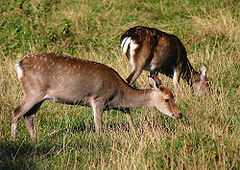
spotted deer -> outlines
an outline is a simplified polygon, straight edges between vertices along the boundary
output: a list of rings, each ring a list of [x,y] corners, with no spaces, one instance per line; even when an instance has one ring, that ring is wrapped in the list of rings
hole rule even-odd
[[[210,89],[209,82],[206,76],[206,68],[203,64],[200,70],[200,73],[196,71],[192,66],[187,57],[187,53],[185,48],[181,41],[175,36],[153,28],[144,27],[140,26],[136,26],[127,30],[121,37],[120,43],[122,52],[126,55],[129,61],[131,72],[126,80],[130,85],[135,86],[136,80],[144,69],[150,71],[150,75],[155,75],[156,77],[159,72],[173,78],[173,83],[176,90],[181,77],[192,87],[196,94],[200,96],[208,94]]]
[[[175,119],[181,118],[182,116],[177,106],[176,106],[172,92],[162,85],[160,80],[154,76],[149,78],[149,84],[151,88],[143,90],[133,88],[124,81],[115,70],[103,64],[63,55],[59,55],[54,53],[38,53],[27,56],[16,65],[17,75],[24,91],[25,97],[21,104],[14,109],[12,113],[12,137],[16,136],[17,125],[20,118],[25,117],[26,124],[32,138],[33,140],[35,137],[35,131],[33,125],[34,116],[41,105],[45,100],[51,100],[58,103],[75,105],[90,106],[93,108],[96,131],[100,132],[102,125],[102,116],[104,110],[117,109],[124,112],[131,128],[134,128],[129,108],[138,108],[149,107],[158,109],[161,112]]]

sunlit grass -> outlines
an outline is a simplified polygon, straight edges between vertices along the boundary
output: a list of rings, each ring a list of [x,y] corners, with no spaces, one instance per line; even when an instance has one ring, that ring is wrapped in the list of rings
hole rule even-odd
[[[215,168],[222,169],[239,168],[240,140],[239,122],[240,96],[240,80],[239,21],[239,1],[221,1],[217,0],[205,1],[178,0],[174,1],[117,1],[113,0],[105,1],[63,1],[59,0],[49,1],[44,0],[34,1],[0,1],[0,125],[0,168],[30,169],[37,168],[56,168],[77,169],[81,168],[126,169],[156,169],[165,168],[208,169]],[[207,66],[207,75],[211,83],[211,95],[204,98],[194,96],[189,86],[181,80],[179,89],[175,92],[171,79],[163,75],[159,75],[162,83],[174,92],[177,104],[185,117],[181,120],[177,121],[165,116],[154,109],[132,109],[133,120],[136,127],[136,134],[129,132],[128,124],[124,114],[119,111],[106,111],[103,118],[103,133],[99,135],[95,134],[95,130],[92,109],[87,107],[63,105],[45,101],[36,115],[35,124],[37,135],[35,145],[31,140],[23,119],[20,120],[16,140],[12,140],[10,135],[11,123],[11,113],[15,106],[20,103],[23,97],[23,92],[17,78],[14,65],[27,54],[39,51],[50,51],[95,61],[105,64],[113,68],[125,79],[130,72],[126,56],[122,55],[120,49],[120,37],[127,29],[137,25],[151,26],[177,35],[185,45],[188,53],[188,57],[194,68],[198,71],[203,63]],[[137,81],[137,88],[148,88],[147,76],[148,72],[144,71]]]

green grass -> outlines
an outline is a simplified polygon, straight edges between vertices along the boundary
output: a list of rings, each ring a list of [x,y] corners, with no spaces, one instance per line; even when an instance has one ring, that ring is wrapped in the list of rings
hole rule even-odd
[[[9,1],[0,1],[0,168],[25,169],[61,168],[72,169],[86,168],[137,169],[181,168],[188,169],[213,169],[240,169],[240,164],[240,111],[240,49],[240,10],[238,1],[206,0],[146,1],[122,1],[108,0],[102,1],[46,0],[11,0]],[[36,144],[32,143],[23,119],[20,120],[16,140],[12,140],[10,135],[11,123],[11,112],[23,97],[23,92],[17,79],[14,64],[28,54],[40,51],[51,51],[100,62],[114,68],[125,79],[130,72],[126,56],[121,54],[119,41],[121,36],[127,29],[137,25],[150,26],[177,35],[185,45],[190,62],[198,70],[203,63],[207,66],[207,75],[211,83],[211,95],[206,98],[200,98],[192,94],[191,90],[184,81],[180,81],[180,90],[175,94],[177,104],[185,117],[181,120],[177,121],[165,116],[154,109],[132,109],[132,115],[137,129],[135,134],[129,132],[127,120],[121,112],[115,111],[105,111],[103,122],[104,132],[100,135],[95,134],[94,127],[92,109],[86,107],[55,104],[51,102],[44,102],[37,114],[35,122],[37,134]],[[137,81],[138,88],[148,88],[147,76],[149,73],[144,71]],[[159,76],[164,85],[174,91],[172,80],[160,74]]]

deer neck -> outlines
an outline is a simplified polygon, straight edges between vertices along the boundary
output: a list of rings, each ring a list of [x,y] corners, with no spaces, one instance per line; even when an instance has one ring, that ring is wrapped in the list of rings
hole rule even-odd
[[[185,67],[183,68],[183,72],[182,76],[183,80],[185,80],[191,87],[192,85],[200,74],[194,69],[189,61],[187,61],[187,63]]]
[[[152,95],[151,97],[152,91],[151,89],[143,90],[135,89],[129,86],[126,86],[122,89],[121,94],[117,102],[116,104],[115,102],[115,107],[122,108],[137,108],[152,107],[151,101]]]

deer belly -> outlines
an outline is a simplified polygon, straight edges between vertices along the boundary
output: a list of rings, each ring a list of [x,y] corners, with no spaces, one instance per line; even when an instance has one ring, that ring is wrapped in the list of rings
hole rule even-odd
[[[85,100],[74,100],[65,98],[55,97],[48,97],[44,99],[52,101],[54,101],[52,102],[64,104],[75,105],[89,106],[90,105],[89,102],[88,102]]]

